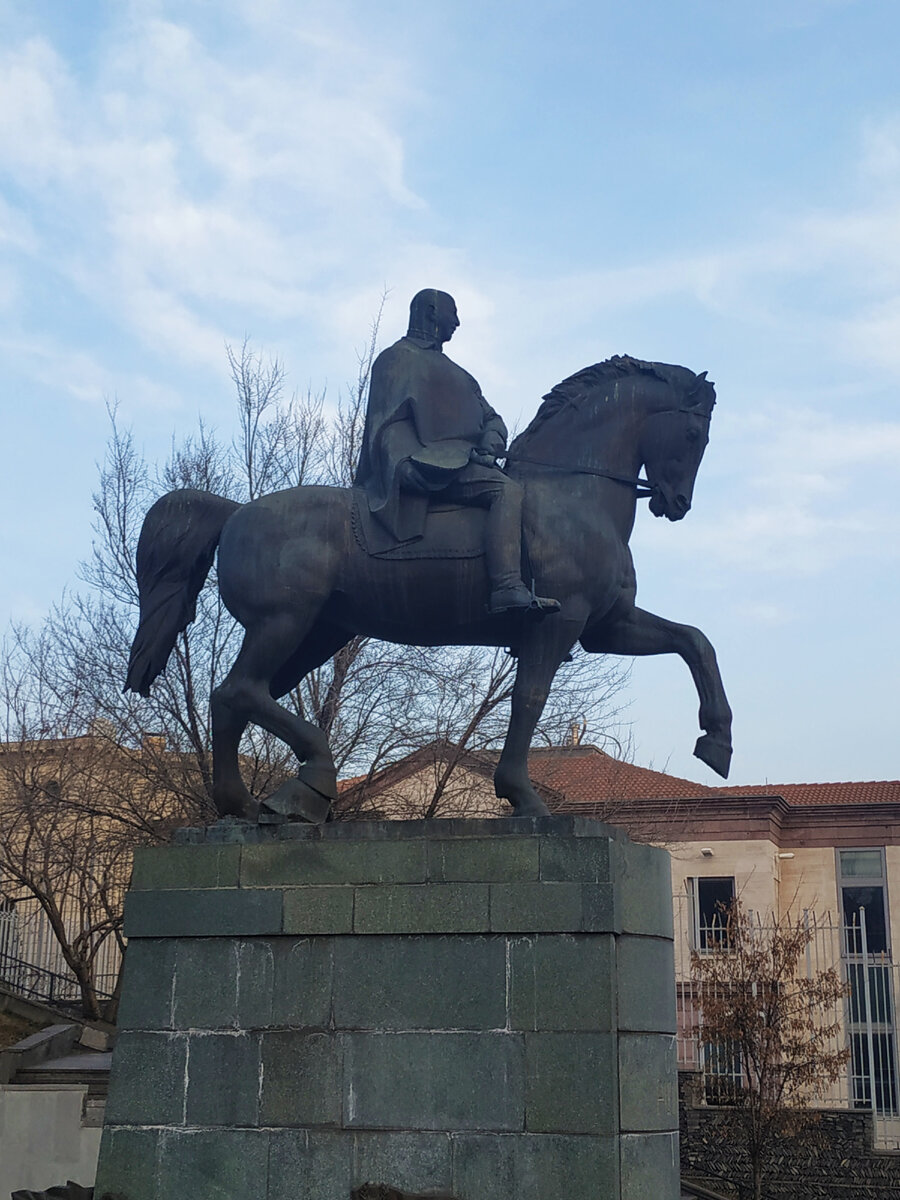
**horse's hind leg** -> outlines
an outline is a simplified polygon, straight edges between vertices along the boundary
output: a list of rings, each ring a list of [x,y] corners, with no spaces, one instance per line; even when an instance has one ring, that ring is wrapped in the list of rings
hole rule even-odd
[[[212,744],[213,760],[213,798],[219,815],[255,818],[258,807],[242,779],[239,767],[239,748],[240,740],[248,723],[248,718],[232,709],[220,689],[216,687],[211,697]]]
[[[693,627],[673,622],[633,606],[618,618],[601,623],[594,629],[589,629],[581,638],[582,644],[587,651],[637,656],[673,653],[681,656],[690,670],[700,699],[699,723],[704,732],[697,742],[693,753],[720,775],[727,778],[732,752],[731,731],[732,713],[726,697],[713,646],[701,631]]]
[[[213,791],[219,812],[248,816],[256,809],[241,782],[237,789],[237,742],[248,722],[254,722],[288,744],[303,765],[296,781],[286,786],[298,811],[289,815],[313,815],[313,819],[323,819],[329,804],[336,796],[336,774],[327,739],[323,731],[279,704],[270,694],[271,681],[303,641],[309,623],[293,613],[271,615],[247,630],[238,658],[223,683],[214,691],[212,701],[215,733],[219,736],[218,746],[224,754],[217,779],[222,791]],[[279,788],[280,803],[286,802]]]

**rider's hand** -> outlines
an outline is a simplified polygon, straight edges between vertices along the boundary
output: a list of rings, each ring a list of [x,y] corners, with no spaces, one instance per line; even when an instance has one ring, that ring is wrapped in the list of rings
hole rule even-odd
[[[497,467],[495,456],[492,454],[486,453],[474,447],[470,453],[470,462],[479,465],[487,467]]]
[[[481,442],[477,448],[478,451],[493,458],[503,454],[506,448],[505,441],[501,434],[495,430],[489,430],[484,433]]]

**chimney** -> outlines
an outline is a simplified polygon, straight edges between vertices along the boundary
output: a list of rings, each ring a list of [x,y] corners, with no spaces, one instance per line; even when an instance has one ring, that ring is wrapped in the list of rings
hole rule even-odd
[[[583,717],[580,721],[577,720],[570,723],[567,745],[571,747],[576,747],[580,745],[588,727],[586,721]]]

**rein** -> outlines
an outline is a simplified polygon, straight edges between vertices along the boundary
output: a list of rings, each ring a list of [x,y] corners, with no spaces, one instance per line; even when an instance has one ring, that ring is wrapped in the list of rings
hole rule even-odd
[[[634,478],[618,474],[604,469],[584,468],[577,468],[539,461],[534,459],[517,456],[513,459],[507,458],[506,467],[522,463],[573,474],[582,474],[605,478],[635,488],[637,499],[652,497],[655,490],[649,481],[640,477]]]

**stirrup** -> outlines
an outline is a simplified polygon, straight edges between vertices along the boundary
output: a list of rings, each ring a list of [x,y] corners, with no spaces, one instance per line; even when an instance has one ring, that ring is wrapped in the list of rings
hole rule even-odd
[[[530,590],[523,583],[492,591],[488,608],[492,616],[510,611],[528,612],[543,616],[560,611],[561,606],[558,600],[548,597],[540,597],[536,595],[533,582]]]

